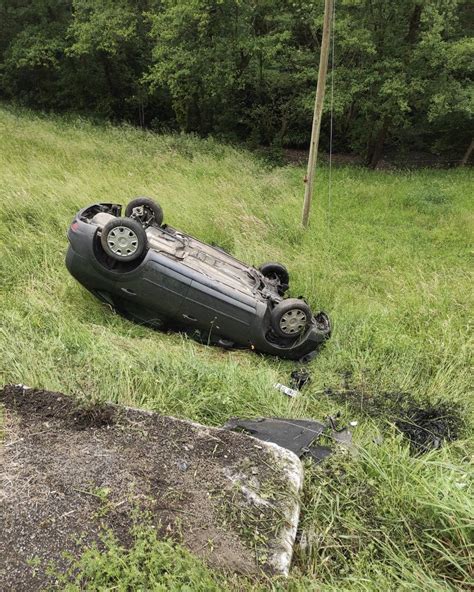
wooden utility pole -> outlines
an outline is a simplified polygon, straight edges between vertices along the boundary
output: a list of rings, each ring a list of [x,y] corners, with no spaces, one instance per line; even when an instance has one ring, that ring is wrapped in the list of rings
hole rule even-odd
[[[334,0],[325,0],[325,4],[323,30],[317,86],[312,127],[311,139],[308,162],[307,173],[305,177],[305,190],[302,221],[304,227],[308,226],[310,208],[313,191],[313,182],[317,159],[319,140],[321,118],[324,100],[325,88],[328,64],[331,24],[333,12]]]

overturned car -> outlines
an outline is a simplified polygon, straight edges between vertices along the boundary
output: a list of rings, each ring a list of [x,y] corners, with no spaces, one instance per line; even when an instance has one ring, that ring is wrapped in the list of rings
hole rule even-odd
[[[277,263],[267,263],[256,269],[236,259],[219,247],[208,245],[185,233],[163,223],[163,211],[157,203],[147,198],[137,198],[128,204],[122,217],[122,205],[99,202],[80,210],[74,218],[68,230],[69,247],[66,258],[67,269],[80,283],[102,301],[133,321],[164,330],[171,328],[200,336],[201,341],[228,347],[244,347],[290,359],[298,359],[313,352],[330,336],[331,328],[329,318],[322,312],[313,315],[307,303],[301,298],[283,298],[289,286],[289,275],[284,266]]]

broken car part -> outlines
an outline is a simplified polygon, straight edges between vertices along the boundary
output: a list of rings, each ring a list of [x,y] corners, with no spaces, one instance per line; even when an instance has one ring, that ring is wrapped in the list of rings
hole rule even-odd
[[[286,395],[290,397],[296,397],[299,393],[299,391],[291,388],[280,383],[276,383],[273,388],[275,388]]]
[[[296,390],[300,390],[306,386],[311,380],[310,372],[304,368],[300,368],[302,369],[294,370],[291,374],[291,387]]]
[[[331,323],[323,311],[313,315],[307,303],[302,298],[283,298],[290,282],[286,267],[278,263],[267,263],[256,269],[236,259],[218,247],[214,247],[163,223],[163,210],[152,199],[140,197],[129,203],[122,217],[122,205],[99,202],[80,210],[68,230],[69,247],[66,258],[67,268],[78,281],[98,298],[131,320],[160,329],[172,328],[209,337],[208,343],[225,343],[291,359],[312,355],[331,334]]]
[[[304,387],[310,380],[310,376],[308,371],[303,368],[302,369],[293,371],[291,374],[291,387],[285,385],[281,383],[274,384],[274,388],[275,388],[286,395],[290,397],[297,397],[300,393],[300,389]]]
[[[254,420],[248,419],[232,418],[222,427],[235,431],[243,431],[261,440],[268,442],[272,442],[290,450],[299,456],[304,452],[313,441],[323,433],[326,428],[325,424],[316,421],[280,418],[263,418]]]
[[[321,462],[334,452],[330,447],[318,444],[317,440],[323,436],[327,437],[349,449],[352,443],[352,433],[346,428],[337,428],[335,417],[329,417],[327,423],[310,420],[283,418],[264,418],[252,419],[232,418],[222,427],[235,431],[241,431],[266,442],[272,442],[293,452],[299,457],[309,456],[316,463]]]
[[[308,448],[308,456],[317,464],[323,461],[333,453],[333,451],[330,447],[326,446],[318,445],[314,445]]]

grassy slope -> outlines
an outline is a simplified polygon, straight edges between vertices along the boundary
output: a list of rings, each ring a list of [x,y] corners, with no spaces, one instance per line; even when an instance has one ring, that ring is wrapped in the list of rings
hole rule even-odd
[[[339,389],[346,378],[363,395],[397,390],[410,391],[415,396],[469,403],[469,353],[467,333],[471,289],[468,260],[469,233],[472,228],[472,175],[466,170],[388,173],[341,167],[333,172],[331,204],[327,196],[327,169],[319,170],[311,230],[299,231],[303,170],[297,167],[267,169],[248,154],[212,142],[185,137],[161,137],[125,128],[97,128],[81,120],[44,119],[3,109],[0,113],[1,327],[1,380],[60,390],[83,398],[113,400],[217,425],[233,415],[278,415],[319,418],[338,409],[349,419],[360,419],[355,439],[362,448],[358,460],[333,459],[323,471],[308,469],[302,525],[315,539],[306,551],[297,553],[290,589],[445,589],[467,581],[469,521],[474,513],[466,475],[468,454],[465,441],[418,459],[409,457],[405,443],[387,433],[382,446],[371,441],[381,425],[332,401],[325,388]],[[299,399],[289,400],[271,388],[276,381],[287,383],[293,364],[241,352],[226,353],[198,345],[178,335],[165,336],[134,325],[112,314],[69,277],[63,264],[66,228],[77,208],[97,200],[126,201],[141,194],[155,196],[164,207],[166,221],[208,241],[217,242],[251,264],[277,259],[290,267],[293,295],[305,294],[312,307],[327,310],[334,322],[334,336],[311,366],[313,382]]]

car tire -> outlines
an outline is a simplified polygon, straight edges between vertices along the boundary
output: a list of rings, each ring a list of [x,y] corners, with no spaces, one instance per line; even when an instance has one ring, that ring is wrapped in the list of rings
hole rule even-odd
[[[279,284],[276,287],[279,295],[282,296],[285,294],[289,287],[289,274],[287,269],[282,264],[278,263],[271,262],[267,262],[260,266],[259,270],[263,276]]]
[[[278,303],[273,309],[271,313],[271,325],[273,330],[279,337],[290,338],[299,336],[305,331],[312,319],[312,315],[310,307],[302,300],[294,298],[288,298]]]
[[[133,261],[141,257],[147,248],[147,238],[145,230],[137,220],[123,217],[119,217],[105,224],[101,233],[101,244],[106,254],[116,261],[126,262]]]
[[[259,271],[266,277],[270,278],[276,276],[282,285],[288,285],[289,281],[289,273],[285,266],[279,263],[268,262],[263,264],[259,267]]]
[[[134,218],[145,227],[152,226],[162,226],[164,215],[161,206],[152,199],[145,197],[138,197],[130,202],[125,209],[125,216]]]

